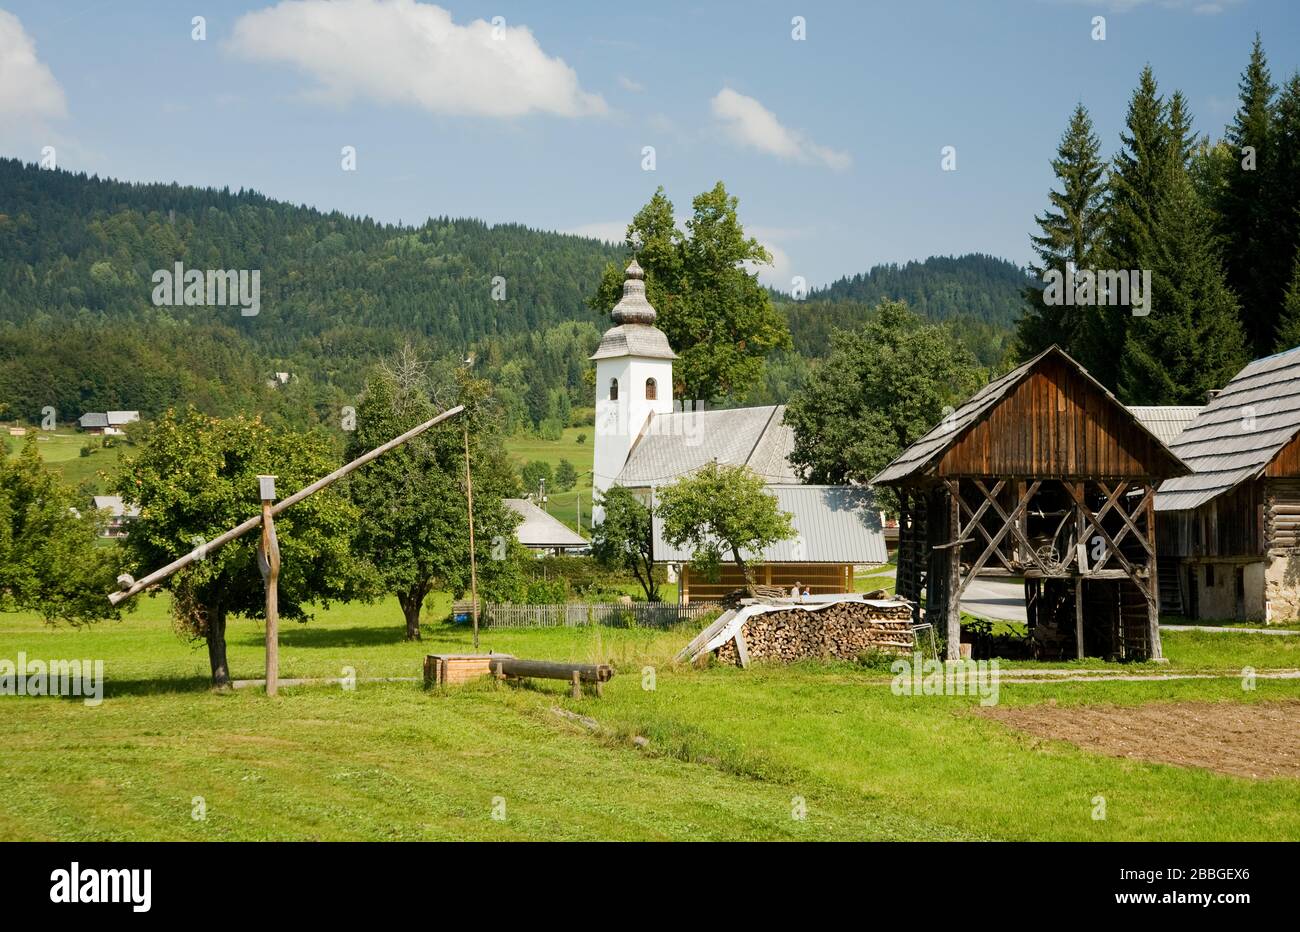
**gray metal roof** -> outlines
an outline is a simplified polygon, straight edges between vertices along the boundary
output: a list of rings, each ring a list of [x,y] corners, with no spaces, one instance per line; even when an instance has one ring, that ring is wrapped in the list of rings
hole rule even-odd
[[[1158,511],[1195,509],[1246,480],[1258,477],[1284,446],[1300,432],[1300,348],[1254,361],[1243,368],[1172,443],[1171,449],[1193,469],[1193,475],[1166,480],[1160,485],[1155,502]]]
[[[561,548],[581,548],[590,545],[588,541],[532,502],[522,499],[509,498],[504,500],[506,505],[521,516],[522,520],[515,531],[516,538],[523,546],[538,549]]]
[[[794,432],[784,421],[785,405],[675,412],[667,414],[653,414],[632,449],[616,481],[628,487],[654,486],[669,483],[714,461],[730,466],[745,465],[768,483],[798,483],[800,479],[788,459],[794,443]]]
[[[117,426],[133,422],[139,421],[139,412],[135,410],[127,411],[108,411],[106,415],[109,426]]]
[[[986,385],[906,449],[870,481],[873,485],[895,482],[925,471],[939,460],[952,444],[961,438],[967,429],[980,420],[1004,398],[1048,356],[1055,355],[1064,360],[1108,398],[1121,410],[1128,412],[1138,428],[1155,437],[1151,430],[1118,401],[1112,393],[1058,346],[1052,345],[1037,356]]]
[[[589,358],[593,360],[626,356],[668,359],[677,359],[664,333],[652,325],[635,323],[629,323],[616,326],[606,331],[596,351]]]
[[[121,496],[113,495],[92,495],[93,507],[97,510],[107,509],[113,517],[138,517],[140,513],[139,507],[134,505],[127,507]]]
[[[1129,411],[1152,433],[1168,446],[1188,426],[1202,410],[1204,406],[1129,406]]]
[[[884,564],[888,559],[880,513],[869,488],[858,486],[822,486],[791,484],[780,484],[767,486],[768,493],[774,495],[781,510],[790,514],[797,537],[776,544],[757,555],[748,553],[742,554],[746,560],[780,563],[823,563]],[[662,522],[656,514],[653,520],[653,554],[656,562],[686,562],[692,557],[689,551],[672,547],[662,538]]]
[[[108,427],[109,425],[107,414],[100,412],[86,412],[78,420],[79,425],[83,428],[93,428]]]

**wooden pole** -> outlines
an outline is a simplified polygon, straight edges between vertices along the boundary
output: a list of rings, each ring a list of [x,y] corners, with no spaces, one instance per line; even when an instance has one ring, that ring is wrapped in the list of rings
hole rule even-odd
[[[137,581],[124,576],[119,578],[124,588],[108,595],[109,601],[115,605],[160,582],[196,560],[203,559],[207,554],[245,534],[262,523],[264,517],[260,513]],[[409,440],[433,426],[463,411],[463,406],[456,406],[391,440],[334,471],[273,506],[270,513],[273,517],[286,509],[328,486],[339,479]]]
[[[1083,591],[1084,581],[1082,575],[1075,575],[1075,622],[1076,644],[1076,659],[1084,660],[1084,624]]]
[[[960,479],[949,487],[949,529],[952,545],[947,552],[948,572],[944,596],[946,600],[947,618],[947,660],[960,660],[960,594],[963,590],[961,583],[961,565],[962,547],[961,518]]]
[[[271,507],[275,497],[275,476],[259,475],[259,491],[261,498],[262,533],[258,549],[258,565],[264,580],[265,598],[266,695],[273,697],[277,694],[278,686],[278,577],[280,572],[281,560]]]
[[[464,441],[465,468],[467,499],[469,542],[469,550],[471,574],[471,586],[473,637],[473,646],[477,650],[479,646],[479,606],[477,593],[475,543],[474,526],[472,484],[468,438],[468,425],[466,424],[463,431]]]

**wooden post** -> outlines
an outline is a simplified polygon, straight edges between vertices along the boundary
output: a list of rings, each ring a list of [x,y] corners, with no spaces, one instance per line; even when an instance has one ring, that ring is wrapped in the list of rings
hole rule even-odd
[[[261,499],[262,532],[257,554],[259,568],[264,580],[265,600],[266,695],[273,697],[277,694],[278,686],[278,579],[281,563],[280,552],[274,526],[272,507],[275,497],[275,475],[258,475],[259,492]]]
[[[572,671],[571,685],[571,698],[578,699],[582,698],[581,685],[581,678],[578,670]]]
[[[473,646],[477,650],[479,646],[479,606],[477,594],[476,563],[473,507],[472,484],[468,438],[468,423],[464,427],[464,447],[469,539],[469,548],[471,575],[471,586],[473,637]]]
[[[1075,582],[1075,608],[1076,658],[1080,660],[1084,659],[1084,636],[1083,587],[1084,581],[1081,575],[1076,575]]]
[[[947,633],[948,645],[947,654],[949,660],[960,660],[960,632],[961,546],[958,542],[962,539],[961,526],[960,479],[949,488],[949,534],[953,544],[948,551],[948,579],[945,596],[947,600]]]
[[[1156,522],[1154,506],[1154,496],[1147,496],[1144,511],[1147,538],[1149,542],[1148,579],[1148,642],[1149,660],[1164,661],[1159,625],[1159,591],[1157,545]],[[1144,491],[1150,489],[1151,485],[1148,483],[1144,485]]]

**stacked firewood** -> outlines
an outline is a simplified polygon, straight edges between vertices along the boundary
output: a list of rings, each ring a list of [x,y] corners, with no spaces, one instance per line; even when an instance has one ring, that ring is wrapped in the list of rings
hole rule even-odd
[[[873,651],[903,654],[911,653],[914,646],[911,607],[905,603],[897,602],[882,606],[859,601],[844,601],[815,610],[798,609],[776,610],[753,616],[745,624],[742,631],[749,659],[785,662],[809,658],[855,659]],[[717,656],[725,663],[738,663],[736,642],[730,639],[718,649]]]

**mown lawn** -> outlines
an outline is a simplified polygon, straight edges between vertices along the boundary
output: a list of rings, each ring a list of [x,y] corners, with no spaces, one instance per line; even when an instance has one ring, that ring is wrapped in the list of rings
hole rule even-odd
[[[439,624],[426,626],[423,644],[403,643],[396,605],[336,606],[307,625],[285,625],[281,655],[282,677],[360,677],[355,689],[304,685],[269,701],[256,687],[221,696],[207,691],[207,653],[172,634],[163,600],[147,600],[126,620],[83,630],[46,627],[30,615],[0,615],[0,658],[101,658],[106,666],[107,699],[93,709],[75,700],[0,696],[7,750],[0,762],[0,838],[79,839],[386,839],[757,839],[1021,838],[1105,839],[1300,838],[1300,780],[1254,781],[1200,770],[1103,756],[1025,736],[972,714],[975,699],[893,696],[886,671],[844,663],[774,667],[685,669],[670,660],[691,633],[601,628],[482,632],[481,648],[541,658],[613,661],[619,671],[601,699],[570,700],[559,682],[520,688],[489,683],[427,693],[418,683],[367,683],[366,677],[417,676],[425,652],[471,650],[469,631]],[[1300,697],[1297,681],[1261,681],[1248,693],[1234,680],[1001,685],[1001,703],[1137,703],[1197,699],[1239,703]],[[1165,638],[1172,669],[1298,666],[1287,637],[1173,633]],[[229,645],[234,675],[258,677],[263,663],[261,629],[251,621],[235,621]],[[610,733],[598,737],[553,714],[556,706],[595,717]],[[1091,818],[1097,796],[1107,799],[1107,819]],[[634,734],[651,740],[644,752],[622,739]],[[192,819],[195,797],[203,797],[206,819]]]

